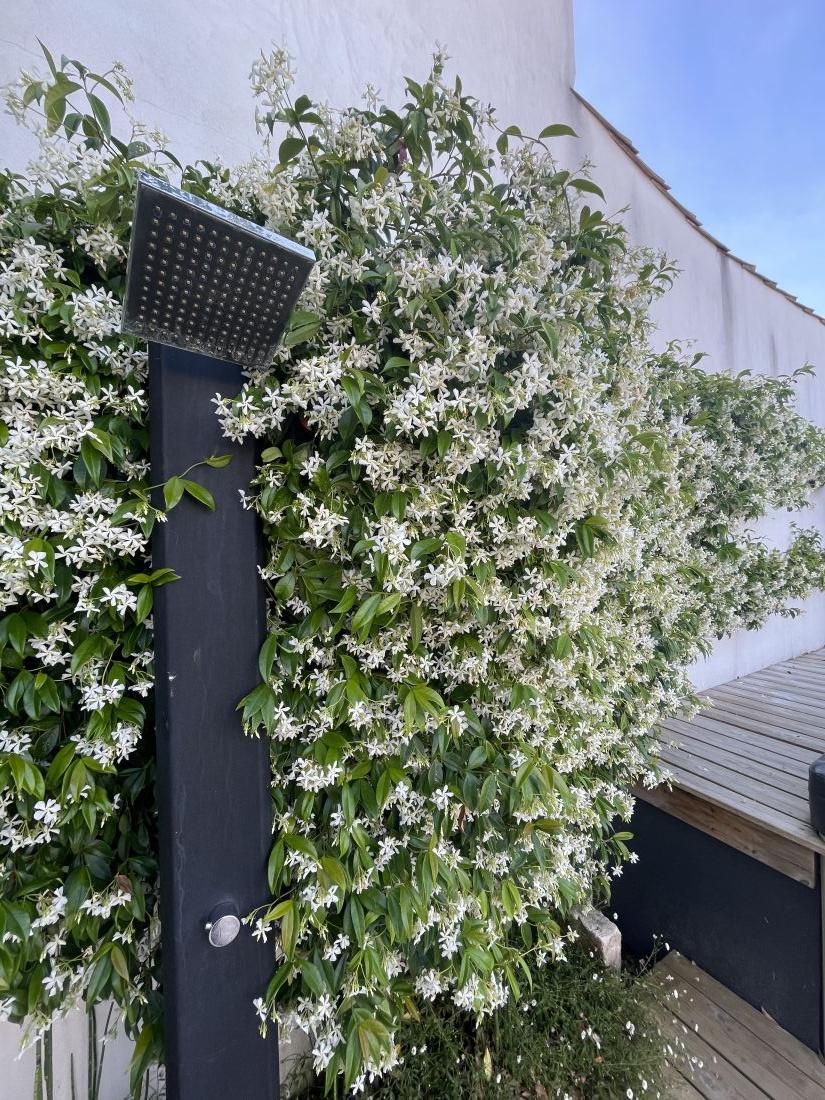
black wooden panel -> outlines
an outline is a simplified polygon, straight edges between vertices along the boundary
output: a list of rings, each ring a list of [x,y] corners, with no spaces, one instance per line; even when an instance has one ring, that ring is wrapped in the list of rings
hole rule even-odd
[[[246,927],[227,948],[210,947],[204,926],[215,904],[230,899],[242,915],[267,898],[266,864],[271,838],[270,770],[266,740],[244,737],[235,704],[258,682],[257,655],[265,630],[264,598],[259,576],[260,538],[256,517],[241,506],[238,489],[247,487],[256,465],[253,445],[232,445],[222,438],[212,402],[215,393],[234,394],[242,384],[239,367],[188,352],[150,344],[150,387],[152,478],[156,484],[211,454],[232,453],[233,461],[224,469],[199,468],[192,476],[213,491],[217,505],[216,513],[185,497],[157,529],[153,550],[155,567],[169,566],[182,578],[157,590],[155,614],[157,739],[161,860],[161,908],[169,1100],[271,1100],[278,1095],[277,1041],[273,1028],[267,1041],[261,1040],[252,1001],[264,991],[273,968],[272,947],[256,943]]]
[[[820,892],[795,881],[639,799],[630,828],[636,835],[631,845],[641,857],[638,864],[625,867],[622,877],[614,882],[613,905],[628,949],[642,957],[651,951],[655,934],[665,937],[668,943],[757,1008],[764,1008],[777,1022],[814,1050],[822,1049],[822,975],[820,921]]]

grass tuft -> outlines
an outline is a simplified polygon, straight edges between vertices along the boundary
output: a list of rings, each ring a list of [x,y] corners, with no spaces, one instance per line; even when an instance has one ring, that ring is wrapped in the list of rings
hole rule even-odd
[[[640,1100],[664,1095],[664,1045],[650,1007],[647,975],[630,973],[616,974],[585,948],[575,948],[566,961],[533,971],[533,988],[517,1003],[510,1003],[476,1027],[473,1018],[444,998],[422,1007],[420,1020],[406,1019],[397,1036],[404,1060],[390,1075],[367,1086],[364,1095],[372,1100],[548,1100],[555,1097],[571,1100]],[[321,1081],[310,1086],[310,1098],[324,1095]]]

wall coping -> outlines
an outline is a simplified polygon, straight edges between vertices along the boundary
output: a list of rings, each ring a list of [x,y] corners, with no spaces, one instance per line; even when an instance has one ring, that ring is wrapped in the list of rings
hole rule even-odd
[[[626,155],[631,158],[642,172],[671,204],[676,207],[697,232],[711,243],[715,248],[771,289],[781,295],[798,308],[825,326],[825,318],[810,307],[800,302],[797,297],[779,286],[777,282],[760,273],[755,265],[748,262],[733,253],[726,245],[711,234],[703,225],[697,216],[676,199],[669,184],[642,159],[638,150],[626,135],[619,130],[584,97],[575,88],[571,88],[572,94],[593,117],[601,124]]]

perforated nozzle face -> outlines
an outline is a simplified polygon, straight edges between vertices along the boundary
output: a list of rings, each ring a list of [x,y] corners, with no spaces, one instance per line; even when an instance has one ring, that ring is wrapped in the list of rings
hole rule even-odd
[[[138,175],[123,314],[122,330],[145,340],[175,346],[250,367],[267,365],[316,257],[309,249],[147,174]]]

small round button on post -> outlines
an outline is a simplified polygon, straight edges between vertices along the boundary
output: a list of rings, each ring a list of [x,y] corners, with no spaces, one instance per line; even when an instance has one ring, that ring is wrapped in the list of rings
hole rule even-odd
[[[241,925],[236,906],[231,903],[223,903],[215,908],[205,926],[207,932],[210,945],[214,947],[225,947],[229,945],[237,938]]]

